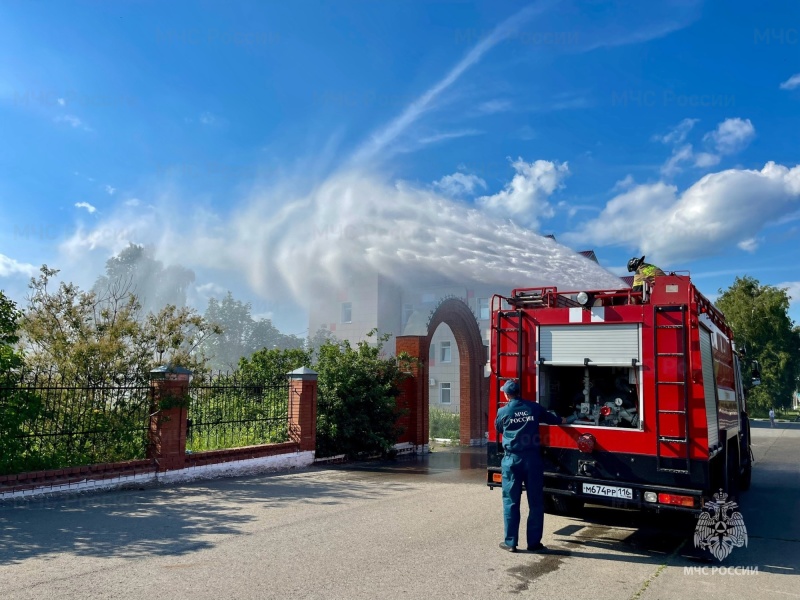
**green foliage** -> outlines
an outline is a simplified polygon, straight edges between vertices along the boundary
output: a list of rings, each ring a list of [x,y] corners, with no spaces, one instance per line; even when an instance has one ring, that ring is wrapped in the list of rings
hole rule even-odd
[[[22,315],[13,301],[7,298],[3,291],[0,289],[0,378],[13,369],[18,369],[22,364],[22,355],[17,351],[16,346],[19,340],[18,331],[18,323]]]
[[[212,381],[198,383],[193,391],[194,400],[189,405],[188,416],[192,425],[187,440],[187,449],[193,451],[214,450],[263,444],[284,442],[288,440],[288,384],[286,378],[275,384],[266,384],[242,380],[237,377],[227,375],[219,376]]]
[[[28,350],[28,363],[35,369],[54,370],[63,378],[77,385],[96,386],[124,375],[136,374],[141,382],[146,382],[150,369],[165,363],[183,366],[197,372],[205,370],[205,358],[198,349],[206,337],[219,332],[218,328],[208,323],[192,309],[170,305],[141,319],[139,299],[124,287],[112,282],[107,289],[85,292],[71,283],[61,282],[54,291],[50,284],[59,271],[43,265],[38,278],[31,278],[29,304],[21,322],[22,336]]]
[[[374,346],[363,340],[353,349],[348,341],[339,342],[329,341],[319,348],[318,358],[314,368],[318,373],[317,456],[344,454],[351,458],[379,453],[389,455],[401,432],[397,425],[397,420],[400,415],[396,402],[399,391],[399,384],[405,376],[400,365],[404,357],[386,358],[382,355],[382,347],[389,336],[381,336]]]
[[[429,418],[430,438],[447,439],[458,441],[460,438],[460,415],[449,412],[436,407],[430,407]]]
[[[255,352],[262,348],[273,349],[302,349],[303,341],[296,336],[282,334],[269,319],[254,320],[251,315],[251,305],[235,299],[229,291],[221,301],[211,297],[204,317],[207,321],[218,326],[222,333],[217,336],[209,337],[204,344],[205,353],[210,357],[210,365],[213,369],[224,370],[233,370],[241,358],[248,358]]]
[[[145,313],[157,313],[163,306],[172,305],[183,308],[186,304],[187,287],[196,280],[194,272],[179,265],[170,265],[165,267],[163,263],[155,258],[153,248],[134,244],[130,244],[127,248],[107,260],[105,270],[107,274],[98,278],[93,290],[99,295],[109,288],[122,288],[137,297]]]
[[[286,381],[286,375],[297,368],[305,366],[310,367],[311,363],[311,357],[310,352],[302,349],[289,349],[285,350],[264,348],[254,353],[250,358],[242,358],[239,362],[237,376],[244,381],[255,382],[265,385],[278,385]]]
[[[720,296],[715,303],[725,315],[733,331],[737,346],[744,356],[745,362],[758,359],[761,369],[761,385],[750,390],[747,403],[758,412],[768,411],[770,407],[790,407],[793,392],[797,386],[797,379],[800,374],[800,329],[794,326],[788,315],[789,299],[786,290],[770,286],[761,286],[756,279],[747,276],[736,279],[728,290],[720,290]]]

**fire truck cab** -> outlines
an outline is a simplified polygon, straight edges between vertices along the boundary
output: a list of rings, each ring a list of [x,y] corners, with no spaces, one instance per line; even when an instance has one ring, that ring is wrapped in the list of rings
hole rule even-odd
[[[672,510],[699,513],[705,501],[722,488],[732,497],[750,486],[752,462],[749,425],[741,369],[732,334],[721,312],[697,290],[687,274],[671,273],[645,285],[644,290],[588,290],[563,292],[554,287],[514,289],[509,297],[493,296],[491,307],[490,393],[488,433],[488,486],[500,486],[502,449],[494,426],[497,411],[505,400],[500,388],[507,380],[519,381],[522,399],[535,401],[559,416],[576,418],[572,425],[540,426],[545,475],[545,505],[562,513],[574,512],[587,503],[642,510]]]

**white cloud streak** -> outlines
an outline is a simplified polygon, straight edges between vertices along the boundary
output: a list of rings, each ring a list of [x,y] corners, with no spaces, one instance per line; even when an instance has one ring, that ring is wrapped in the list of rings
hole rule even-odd
[[[433,109],[437,98],[457,81],[467,70],[480,61],[483,55],[512,34],[522,25],[536,15],[549,8],[551,2],[541,1],[519,11],[499,25],[488,35],[479,42],[439,81],[414,101],[397,117],[386,126],[372,135],[369,141],[358,149],[353,157],[353,163],[360,164],[370,161],[399,137],[424,114]]]
[[[793,90],[800,87],[800,73],[793,75],[787,80],[781,83],[779,87],[783,90]]]

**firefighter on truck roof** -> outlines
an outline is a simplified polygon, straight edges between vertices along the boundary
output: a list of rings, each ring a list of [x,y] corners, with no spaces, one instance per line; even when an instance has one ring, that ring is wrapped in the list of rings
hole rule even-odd
[[[664,271],[654,265],[645,262],[645,256],[631,258],[628,262],[627,267],[628,272],[635,272],[632,288],[634,292],[642,292],[644,280],[652,284],[655,277],[666,275]]]

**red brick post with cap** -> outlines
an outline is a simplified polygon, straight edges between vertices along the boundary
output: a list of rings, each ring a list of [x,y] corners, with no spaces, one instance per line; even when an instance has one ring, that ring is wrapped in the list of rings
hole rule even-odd
[[[184,368],[167,365],[153,369],[150,373],[150,383],[153,415],[150,422],[150,443],[147,457],[154,460],[159,471],[175,470],[184,468],[187,431],[187,412],[189,385],[192,372]]]
[[[300,451],[315,451],[316,447],[317,393],[317,383],[318,373],[306,367],[301,367],[289,373],[289,405],[288,409],[289,417],[289,440],[298,444]]]

